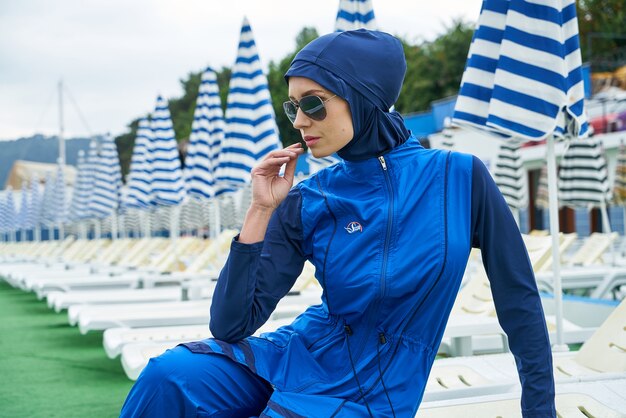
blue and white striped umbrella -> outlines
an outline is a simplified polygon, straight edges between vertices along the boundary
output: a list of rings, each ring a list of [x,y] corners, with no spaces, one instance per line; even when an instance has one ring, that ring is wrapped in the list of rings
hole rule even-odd
[[[547,152],[550,216],[550,227],[553,243],[553,260],[560,260],[556,163],[554,149],[555,138],[584,137],[589,129],[584,108],[584,91],[575,0],[538,0],[531,2],[520,0],[484,0],[477,27],[470,48],[465,71],[463,75],[453,119],[457,124],[475,127],[520,140],[536,140],[547,139]],[[562,296],[559,262],[553,262],[556,323],[556,345],[563,347]]]
[[[80,150],[78,153],[77,164],[78,171],[70,205],[68,216],[68,220],[74,222],[88,217],[88,207],[91,190],[91,186],[88,182],[92,176],[89,170],[84,151]]]
[[[552,135],[582,137],[587,134],[588,125],[584,107],[584,91],[575,4],[574,0],[546,0],[534,2],[519,0],[484,0],[477,28],[471,44],[454,115],[455,122],[529,140],[540,140]]]
[[[85,176],[83,180],[84,186],[80,186],[86,190],[85,205],[82,210],[77,211],[81,216],[80,220],[90,219],[94,218],[94,214],[92,212],[90,207],[92,199],[94,198],[94,186],[96,171],[98,168],[99,161],[98,150],[98,144],[96,140],[91,140],[89,146],[85,162],[86,166],[85,171]]]
[[[36,174],[31,178],[29,190],[30,209],[28,214],[28,218],[27,222],[30,228],[37,228],[40,226],[41,210],[41,205],[42,205],[39,187],[39,180]]]
[[[611,200],[612,191],[609,185],[607,163],[600,142],[595,138],[572,141],[561,160],[559,174],[559,202],[564,206],[588,208],[599,207],[605,208],[606,203]]]
[[[54,204],[54,179],[52,173],[48,172],[46,175],[44,183],[44,190],[42,198],[42,208],[41,208],[39,224],[48,227],[54,224],[54,213],[55,209]]]
[[[89,202],[89,210],[92,216],[99,218],[104,218],[115,214],[119,205],[119,198],[121,183],[121,172],[117,150],[115,143],[110,135],[107,135],[102,139],[98,161],[95,171],[91,194]]]
[[[160,96],[158,96],[155,109],[151,122],[151,127],[154,137],[152,153],[153,158],[152,171],[152,195],[156,204],[166,206],[177,205],[181,203],[185,195],[183,176],[178,150],[177,144],[168,106],[164,99]]]
[[[522,158],[519,151],[522,144],[514,141],[509,141],[501,143],[496,159],[495,166],[493,175],[496,183],[510,208],[517,210],[526,208],[528,205],[528,183],[526,173],[523,166]]]
[[[218,163],[218,158],[224,137],[224,121],[216,74],[211,67],[204,70],[195,109],[185,166],[186,172],[186,184],[188,192],[191,196],[203,198],[210,198],[215,196],[215,173]]]
[[[354,30],[362,28],[373,30],[377,29],[376,21],[371,0],[340,0],[339,8],[336,19],[335,26],[335,31],[345,31]]]
[[[128,192],[123,201],[123,206],[130,208],[144,209],[152,206],[152,195],[153,157],[152,153],[153,139],[153,134],[148,118],[142,118],[139,122],[127,182]]]
[[[20,190],[21,194],[20,204],[20,208],[16,226],[21,229],[29,229],[30,227],[28,223],[29,217],[30,208],[28,196],[28,182],[23,180],[22,185]],[[24,237],[21,238],[24,239]]]
[[[282,148],[279,137],[266,76],[263,72],[252,31],[247,19],[244,18],[240,36],[237,59],[233,68],[229,88],[226,113],[226,128],[225,139],[219,157],[219,165],[217,171],[217,179],[222,189],[217,193],[239,187],[250,181],[250,172],[257,162],[272,150]]]
[[[51,222],[55,225],[61,224],[66,221],[68,207],[67,202],[67,193],[65,181],[64,165],[59,161],[57,164],[56,175],[54,181],[52,204],[54,209],[51,218]]]
[[[6,197],[6,192],[0,195],[0,233],[4,234],[6,232],[8,223],[7,224]],[[3,236],[1,240],[4,240]]]
[[[12,232],[16,231],[16,218],[17,218],[15,205],[12,186],[11,188],[10,186],[5,189],[4,204],[4,220],[3,218],[4,230],[7,232]]]

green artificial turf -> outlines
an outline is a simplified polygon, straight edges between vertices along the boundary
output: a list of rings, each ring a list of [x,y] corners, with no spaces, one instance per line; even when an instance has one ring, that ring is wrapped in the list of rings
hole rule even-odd
[[[112,360],[107,357],[102,345],[102,331],[81,335],[78,329],[69,325],[66,312],[58,314],[48,308],[45,302],[38,300],[34,294],[15,289],[0,279],[0,418],[17,417],[87,417],[92,418],[117,417],[125,398],[133,383],[124,374],[119,358]]]

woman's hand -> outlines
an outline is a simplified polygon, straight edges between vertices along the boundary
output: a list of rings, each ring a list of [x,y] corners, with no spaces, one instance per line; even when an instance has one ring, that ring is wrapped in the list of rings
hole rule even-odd
[[[297,143],[281,150],[271,152],[256,166],[251,170],[252,180],[252,201],[245,218],[239,237],[239,243],[255,243],[263,240],[271,215],[276,208],[286,197],[293,184],[297,159],[304,151],[301,144]],[[286,163],[284,176],[279,176],[280,167]]]
[[[258,165],[253,168],[251,172],[252,180],[252,197],[251,208],[255,207],[260,209],[273,211],[285,198],[293,185],[295,170],[298,156],[305,152],[300,143],[296,143],[283,149],[270,152]],[[284,175],[279,175],[280,168],[286,163]]]

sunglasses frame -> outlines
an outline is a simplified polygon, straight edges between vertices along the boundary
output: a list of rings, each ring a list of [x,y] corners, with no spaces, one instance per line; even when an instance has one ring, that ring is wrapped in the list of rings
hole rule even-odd
[[[283,109],[286,115],[293,125],[297,117],[298,110],[302,110],[303,113],[309,118],[316,121],[321,121],[325,119],[327,115],[325,103],[337,96],[336,94],[331,97],[325,100],[321,97],[317,95],[308,95],[301,98],[298,103],[291,100],[289,100],[283,103]],[[316,105],[313,112],[309,113],[309,111],[305,110],[300,107],[300,103],[310,97],[317,98],[320,102],[321,107],[318,109]],[[292,105],[295,109],[293,120],[292,118],[287,110]],[[323,116],[313,116],[319,112],[323,112]]]

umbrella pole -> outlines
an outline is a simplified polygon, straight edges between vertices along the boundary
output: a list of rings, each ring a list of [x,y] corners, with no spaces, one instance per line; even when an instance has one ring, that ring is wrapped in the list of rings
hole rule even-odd
[[[547,139],[547,159],[548,181],[550,233],[552,237],[552,265],[553,271],[555,311],[556,321],[556,342],[552,347],[554,351],[568,351],[569,349],[567,345],[563,343],[563,317],[562,294],[562,286],[560,272],[560,237],[558,211],[558,199],[557,176],[555,148],[555,138],[551,134]]]

